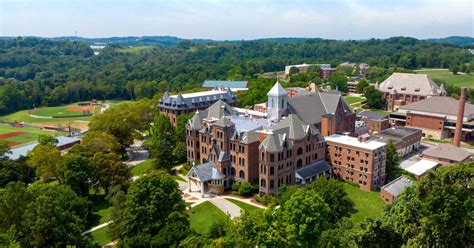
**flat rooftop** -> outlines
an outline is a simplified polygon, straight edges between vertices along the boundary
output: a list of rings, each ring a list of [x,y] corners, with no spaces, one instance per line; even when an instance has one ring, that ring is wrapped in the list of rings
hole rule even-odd
[[[359,141],[358,138],[342,135],[337,134],[333,134],[333,135],[326,137],[325,138],[326,141],[342,144],[350,146],[357,147],[370,150],[374,150],[382,147],[386,145],[385,143],[380,142],[372,140],[369,140],[362,142]]]
[[[432,161],[423,159],[419,161],[408,167],[403,170],[405,170],[417,176],[420,176],[427,172],[427,171],[432,169],[439,165],[439,164],[440,163]]]
[[[199,97],[206,97],[210,96],[223,94],[227,92],[228,91],[222,90],[214,90],[213,88],[213,90],[197,92],[181,94],[184,99],[188,98]],[[179,95],[171,95],[170,98],[175,98]]]
[[[394,127],[386,129],[377,134],[390,136],[401,138],[408,136],[421,131],[420,129],[404,127],[402,127],[396,126],[398,127]]]
[[[249,132],[247,131],[262,129],[262,123],[258,121],[245,116],[240,116],[234,115],[228,117],[235,125],[236,130],[239,132]]]

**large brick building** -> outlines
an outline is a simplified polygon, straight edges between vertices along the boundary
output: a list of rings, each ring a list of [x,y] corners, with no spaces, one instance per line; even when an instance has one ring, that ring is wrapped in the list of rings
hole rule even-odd
[[[208,91],[191,93],[174,95],[170,96],[168,92],[165,92],[161,99],[159,101],[158,107],[160,112],[168,116],[173,126],[176,127],[177,123],[177,117],[182,114],[185,114],[194,112],[197,110],[202,110],[207,108],[219,100],[223,101],[232,106],[234,106],[236,101],[236,97],[229,88],[219,88],[215,87],[214,89]]]
[[[454,137],[454,133],[456,125],[459,101],[451,97],[447,97],[435,96],[437,97],[432,97],[400,107],[397,111],[393,112],[388,116],[392,124],[418,128],[422,130],[424,137],[431,136],[436,139],[445,139]],[[472,138],[472,133],[474,130],[474,105],[465,102],[465,106],[462,121],[462,131],[461,140],[468,140]]]
[[[189,174],[191,188],[197,188],[203,191],[219,192],[237,181],[258,182],[260,194],[278,194],[278,187],[283,185],[306,184],[322,176],[328,177],[331,173],[330,166],[325,162],[326,154],[326,146],[323,136],[337,133],[353,133],[355,115],[338,94],[317,92],[301,94],[289,99],[287,93],[278,82],[268,93],[268,99],[265,118],[255,118],[231,106],[223,101],[218,101],[208,108],[197,112],[187,123],[187,133],[186,137],[188,162],[199,164]]]
[[[337,134],[335,134],[324,138],[327,144],[328,159],[331,165],[333,174],[338,177],[346,181],[357,183],[362,190],[371,191],[382,186],[385,181],[386,146],[386,144],[384,143],[372,140],[368,140],[363,137],[356,138]]]
[[[370,137],[370,139],[378,141],[386,144],[391,143],[395,145],[400,156],[403,157],[408,154],[419,149],[422,136],[422,132],[421,129],[412,128],[396,126],[395,127],[389,128],[377,133]]]
[[[434,82],[425,74],[396,73],[393,74],[380,84],[381,85],[376,84],[376,88],[384,93],[384,96],[387,101],[387,107],[389,111],[395,111],[402,106],[408,104],[425,99],[432,96],[440,96],[447,95],[443,85],[439,86]]]

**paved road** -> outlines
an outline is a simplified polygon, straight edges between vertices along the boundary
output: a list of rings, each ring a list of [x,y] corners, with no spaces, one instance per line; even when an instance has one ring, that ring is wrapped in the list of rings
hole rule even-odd
[[[232,219],[241,215],[241,208],[236,205],[233,203],[223,198],[215,198],[208,200],[226,214],[231,216],[229,217]]]

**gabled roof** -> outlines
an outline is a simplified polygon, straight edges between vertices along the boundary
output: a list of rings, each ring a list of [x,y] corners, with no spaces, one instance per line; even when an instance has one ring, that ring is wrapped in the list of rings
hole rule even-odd
[[[348,105],[342,99],[341,95],[338,93],[321,92],[303,92],[296,96],[288,99],[288,101],[290,112],[296,114],[302,120],[306,123],[314,124],[319,123],[322,116],[328,114],[334,114],[340,102],[342,105],[342,107],[346,113],[352,113],[352,111]]]
[[[241,88],[247,88],[248,82],[246,81],[242,81],[222,80],[205,80],[202,86],[203,88],[207,88],[222,87],[234,89]]]
[[[296,170],[295,175],[296,177],[304,180],[305,179],[310,178],[317,175],[322,172],[329,171],[331,168],[328,163],[324,160],[321,160]]]
[[[438,85],[425,74],[398,73],[394,73],[380,84],[378,88],[380,91],[387,92],[395,92],[414,95],[420,95],[424,96],[435,95],[440,95],[443,93]]]
[[[275,152],[283,150],[281,149],[283,148],[281,142],[280,144],[280,139],[279,134],[275,133],[270,133],[272,134],[268,134],[264,140],[262,142],[259,147],[264,149],[268,152]]]
[[[201,182],[203,182],[211,180],[217,180],[225,178],[225,175],[218,171],[216,166],[214,162],[212,161],[200,165],[194,166],[191,168],[187,174],[188,177],[191,176],[195,175]]]
[[[200,116],[200,112],[196,112],[191,119],[188,120],[188,124],[191,128],[191,129],[195,130],[199,130],[203,128],[202,122],[202,117]]]
[[[471,156],[471,153],[459,147],[455,146],[451,144],[439,144],[439,145],[426,149],[423,153],[423,155],[429,156],[431,157],[452,160],[456,162],[464,161],[465,160]]]
[[[397,197],[401,194],[406,187],[413,185],[413,182],[407,178],[402,176],[399,177],[381,188],[390,193],[392,196]]]
[[[212,124],[214,125],[222,127],[226,127],[235,125],[231,120],[225,117],[223,117],[221,118]]]
[[[275,84],[267,94],[269,96],[286,96],[287,94],[286,90],[282,87],[278,81]]]
[[[229,105],[223,101],[219,100],[218,101],[211,105],[207,110],[207,118],[211,118],[218,119],[222,118],[224,116],[228,116],[237,114],[236,113],[236,111]]]
[[[294,114],[291,114],[287,116],[287,117],[283,119],[273,127],[273,131],[279,133],[285,133],[287,134],[289,139],[294,140],[298,140],[303,138],[308,134],[306,133],[311,132],[311,134],[317,134],[320,132],[312,125],[310,125],[303,122],[298,116]]]

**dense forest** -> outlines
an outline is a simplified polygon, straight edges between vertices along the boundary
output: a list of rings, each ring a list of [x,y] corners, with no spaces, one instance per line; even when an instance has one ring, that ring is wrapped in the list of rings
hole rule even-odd
[[[412,38],[397,37],[383,40],[373,39],[365,41],[344,41],[313,39],[306,39],[300,42],[254,41],[245,41],[237,43],[199,43],[183,40],[175,46],[130,47],[121,45],[109,45],[96,56],[87,43],[76,41],[62,41],[33,38],[21,38],[0,40],[0,115],[41,105],[54,105],[90,99],[134,99],[152,96],[156,93],[166,90],[177,91],[185,90],[198,86],[206,79],[241,79],[252,80],[258,77],[258,73],[283,70],[285,65],[299,63],[330,63],[334,66],[344,61],[363,62],[379,68],[400,67],[410,69],[422,67],[442,67],[447,68],[454,64],[468,63],[472,57],[466,49],[454,45],[444,44],[437,44]]]

